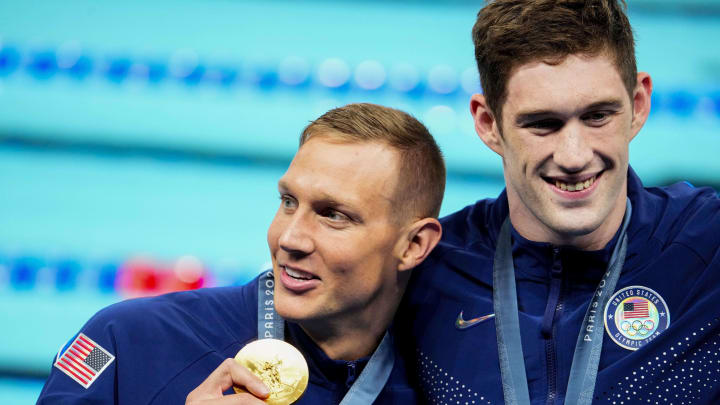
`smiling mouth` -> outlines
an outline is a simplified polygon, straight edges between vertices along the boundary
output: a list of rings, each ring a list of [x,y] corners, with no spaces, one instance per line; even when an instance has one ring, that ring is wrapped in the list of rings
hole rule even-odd
[[[289,268],[285,266],[281,266],[285,273],[290,277],[297,280],[301,281],[305,281],[314,279],[318,279],[320,278],[309,273],[303,271]]]
[[[549,178],[544,178],[545,181],[559,189],[563,191],[574,192],[578,192],[590,188],[601,175],[603,173],[601,172],[593,176],[582,181],[565,181],[557,179]]]

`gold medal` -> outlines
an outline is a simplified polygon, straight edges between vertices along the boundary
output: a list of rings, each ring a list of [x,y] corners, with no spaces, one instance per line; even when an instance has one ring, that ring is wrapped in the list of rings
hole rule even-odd
[[[296,401],[304,392],[308,383],[309,373],[307,364],[302,354],[293,346],[281,340],[273,339],[261,339],[245,345],[235,356],[235,361],[246,368],[261,379],[271,392],[265,402],[272,405],[287,405]],[[238,394],[247,391],[238,387],[233,387]]]

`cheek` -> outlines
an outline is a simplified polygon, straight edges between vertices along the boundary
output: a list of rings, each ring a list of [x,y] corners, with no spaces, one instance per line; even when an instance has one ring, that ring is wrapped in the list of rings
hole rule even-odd
[[[513,183],[524,182],[527,176],[526,169],[527,171],[528,164],[523,155],[517,153],[517,149],[511,153],[504,159],[505,163],[505,167],[508,172],[509,176],[513,179]]]
[[[506,155],[504,160],[507,167],[516,175],[523,174],[531,167],[536,155],[543,149],[543,145],[539,142],[535,144],[530,144],[526,142],[518,142],[516,141],[505,146]]]
[[[597,141],[590,146],[594,149],[601,159],[612,162],[613,163],[622,166],[627,164],[629,156],[629,149],[628,151],[629,144],[623,136],[618,134],[613,138],[598,136]]]
[[[280,223],[279,214],[276,214],[268,229],[267,236],[267,243],[272,253],[277,249],[278,241],[281,232],[281,228],[282,228]]]
[[[358,240],[332,243],[328,245],[332,247],[341,246],[343,248],[331,248],[331,250],[327,250],[324,256],[328,265],[338,277],[354,283],[366,284],[371,283],[378,279],[387,265],[387,259],[392,256],[392,248],[386,243],[374,243],[368,238],[363,238]]]

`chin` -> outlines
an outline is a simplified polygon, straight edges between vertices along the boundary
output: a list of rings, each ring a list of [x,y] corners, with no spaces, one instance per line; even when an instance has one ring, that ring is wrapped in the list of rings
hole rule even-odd
[[[585,226],[575,224],[565,227],[561,227],[555,230],[558,234],[565,235],[571,238],[582,237],[590,234],[598,228],[598,226],[589,225]]]
[[[310,315],[296,311],[292,310],[288,311],[284,311],[280,308],[276,306],[276,310],[279,316],[285,320],[296,323],[301,323],[308,320],[313,319]]]
[[[283,318],[290,321],[296,322],[305,318],[307,310],[307,305],[295,299],[283,296],[283,294],[278,294],[276,292],[274,304],[276,312]]]
[[[567,216],[563,218],[545,224],[555,233],[570,238],[575,238],[588,235],[600,228],[601,222],[593,219],[588,220],[585,215],[573,215],[568,218]]]
[[[305,301],[290,299],[292,300],[285,300],[279,297],[276,297],[275,308],[279,316],[288,321],[298,323],[311,322],[326,319],[326,313],[320,308]]]

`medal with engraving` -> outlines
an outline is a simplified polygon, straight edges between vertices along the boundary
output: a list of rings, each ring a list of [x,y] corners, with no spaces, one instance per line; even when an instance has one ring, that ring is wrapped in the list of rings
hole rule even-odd
[[[235,361],[260,378],[270,391],[270,395],[264,402],[273,405],[285,405],[294,403],[303,393],[308,385],[309,373],[308,366],[302,354],[293,346],[281,340],[273,339],[261,339],[245,345],[235,356]],[[233,387],[237,393],[247,392],[241,388]]]

